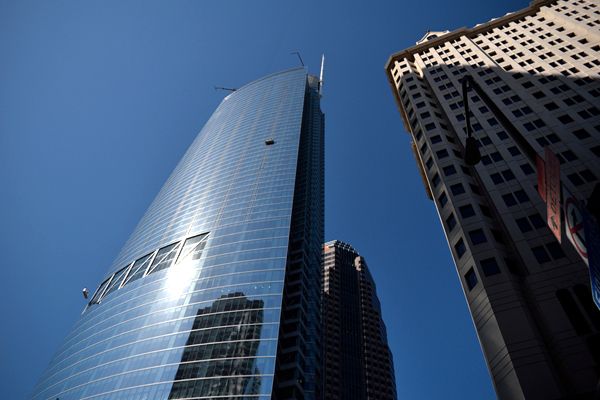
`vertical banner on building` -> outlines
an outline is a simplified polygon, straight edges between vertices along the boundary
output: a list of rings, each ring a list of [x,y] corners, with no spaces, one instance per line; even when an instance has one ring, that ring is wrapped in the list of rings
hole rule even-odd
[[[545,179],[546,193],[547,215],[547,224],[560,244],[561,241],[561,223],[560,212],[561,208],[560,201],[560,164],[558,159],[549,147],[545,147]]]
[[[537,175],[538,193],[545,203],[546,201],[546,189],[545,162],[540,156],[536,154],[536,165]]]
[[[563,192],[564,196],[564,205],[563,209],[564,213],[564,218],[565,234],[568,239],[584,262],[589,266],[585,233],[585,229],[582,209],[583,207],[574,195],[565,187]]]
[[[585,233],[585,238],[588,258],[588,262],[590,273],[590,279],[592,295],[596,307],[600,310],[600,228],[598,224],[591,214],[583,207],[581,208]]]

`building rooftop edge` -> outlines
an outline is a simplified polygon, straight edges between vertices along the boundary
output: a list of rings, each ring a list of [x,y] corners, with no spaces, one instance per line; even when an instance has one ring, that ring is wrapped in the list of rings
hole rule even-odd
[[[446,34],[425,42],[414,45],[391,55],[385,65],[386,72],[392,63],[398,59],[406,57],[425,49],[435,46],[462,35],[474,35],[493,28],[534,13],[538,11],[541,7],[552,4],[559,0],[533,0],[528,7],[522,9],[514,12],[510,12],[501,17],[493,18],[489,21],[484,23],[478,24],[471,28],[463,27],[453,30]]]
[[[303,66],[298,67],[294,67],[275,72],[267,74],[267,75],[260,77],[245,84],[236,89],[236,90],[226,97],[227,98],[233,95],[237,92],[247,87],[266,79],[282,74],[294,72],[298,70],[303,70],[307,78],[309,75],[307,68]]]
[[[351,245],[349,243],[334,239],[335,240],[331,240],[324,243],[323,246],[333,246],[342,248],[347,249],[354,252],[358,255],[360,255],[360,253]]]

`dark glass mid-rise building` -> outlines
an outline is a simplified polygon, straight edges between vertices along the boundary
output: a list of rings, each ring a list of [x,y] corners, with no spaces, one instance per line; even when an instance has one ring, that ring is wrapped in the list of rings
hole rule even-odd
[[[336,240],[325,243],[323,247],[323,320],[324,355],[324,391],[326,400],[396,400],[396,389],[392,354],[388,346],[386,328],[382,318],[380,305],[375,284],[365,261],[353,247],[345,243]]]
[[[267,76],[236,90],[222,101],[175,169],[106,274],[83,313],[36,385],[32,399],[202,399],[206,398],[253,399],[321,398],[320,264],[323,233],[323,116],[320,110],[319,82],[301,67]]]

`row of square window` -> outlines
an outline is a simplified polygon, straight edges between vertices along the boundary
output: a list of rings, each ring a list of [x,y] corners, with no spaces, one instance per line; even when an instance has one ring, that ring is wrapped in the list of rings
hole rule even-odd
[[[484,259],[479,262],[482,271],[486,277],[492,276],[501,273],[500,268],[495,258],[491,256],[491,258]],[[467,286],[470,292],[477,284],[478,282],[477,276],[473,267],[471,267],[464,276]]]
[[[558,242],[552,242],[544,245],[533,247],[531,250],[538,263],[541,264],[560,259],[565,257],[563,250]],[[479,262],[482,270],[485,276],[490,276],[495,275],[501,272],[495,257],[483,259]],[[477,276],[473,267],[471,267],[464,276],[465,282],[469,291],[471,291],[477,285],[478,281]],[[463,239],[461,238],[454,246],[459,258],[466,252]]]
[[[597,178],[588,168],[577,173],[574,173],[567,176],[574,185],[579,186],[587,183],[594,182]],[[509,170],[505,170],[500,173],[495,173],[490,175],[492,180],[496,185],[515,178],[514,173]],[[483,155],[481,160],[484,165],[488,165],[494,162],[501,162],[503,158],[497,150],[487,155]],[[576,160],[575,156],[569,149],[561,154],[557,154],[561,163]],[[451,165],[443,168],[444,176],[451,176],[457,172],[455,167]],[[436,155],[438,159],[443,159],[449,156],[447,149],[437,150]],[[520,166],[524,173],[528,175],[534,172],[528,164],[524,164]],[[514,157],[521,153],[516,146],[511,146],[508,150]],[[436,172],[432,180],[434,187],[438,186],[440,178]],[[554,133],[546,136],[552,143],[557,143],[554,137],[558,138]],[[433,159],[430,157],[425,164],[429,170],[433,164]],[[544,146],[548,144],[544,138],[538,138],[537,140],[540,145]],[[421,152],[425,154],[427,146],[425,142],[421,147]],[[600,154],[600,145],[593,148],[596,153]],[[456,192],[453,189],[453,194],[459,194],[464,193],[464,188],[461,192],[458,188]],[[437,135],[435,136],[440,139],[434,143],[441,141],[441,136]],[[490,144],[491,140],[486,137],[489,142],[483,144]]]
[[[148,275],[168,268],[172,265],[186,261],[199,259],[206,244],[208,237],[208,232],[188,238],[184,241],[175,242],[152,252],[127,265],[127,266],[116,272],[100,284],[88,305],[98,304],[108,295],[118,289],[136,280]]]
[[[557,135],[552,133],[544,137],[536,139],[541,146],[545,146],[551,143],[556,143],[560,141]],[[524,127],[529,131],[546,126],[540,118],[534,121],[524,123]],[[600,113],[596,106],[586,110],[578,112],[582,118],[587,118]],[[590,136],[585,129],[578,129],[572,133],[581,140]],[[558,118],[564,124],[574,121],[569,115],[566,114]],[[512,111],[517,116],[521,113],[531,113],[530,107],[525,107],[520,110]],[[504,99],[505,104],[521,99],[516,95],[509,98]],[[504,139],[508,138],[505,131],[498,132],[500,139]],[[429,123],[424,128],[430,130],[435,129],[435,123]],[[496,118],[491,118],[487,121],[492,125],[498,125]],[[463,101],[451,104],[450,107],[454,109],[458,108]],[[473,127],[475,131],[483,129],[479,123],[475,123]],[[546,105],[546,108],[553,108],[556,104],[552,102]],[[464,114],[458,114],[456,119],[464,120]],[[513,156],[519,154],[519,150],[515,148]],[[483,106],[480,111],[487,112],[487,107]],[[418,106],[424,106],[425,102],[420,102]],[[599,153],[600,149],[596,149],[595,153]],[[426,118],[431,114],[427,113]],[[581,97],[577,95],[573,98]]]
[[[455,184],[450,186],[451,193],[456,196],[466,193],[464,186],[460,183]],[[443,207],[447,204],[448,198],[444,190],[438,198],[441,207]],[[476,195],[481,195],[481,192],[477,186],[473,184],[469,184],[472,192]]]

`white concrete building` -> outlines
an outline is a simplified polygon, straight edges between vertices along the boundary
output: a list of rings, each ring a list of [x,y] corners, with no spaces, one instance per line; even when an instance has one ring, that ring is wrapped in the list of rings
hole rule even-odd
[[[500,399],[592,399],[598,388],[600,365],[600,313],[591,302],[588,268],[564,234],[560,244],[546,225],[546,205],[537,191],[536,165],[530,162],[498,117],[472,90],[469,94],[474,134],[481,144],[482,161],[474,167],[466,166],[461,155],[466,136],[461,80],[466,73],[470,75],[542,158],[547,145],[560,160],[563,186],[580,199],[588,199],[600,177],[600,3],[596,0],[537,0],[525,9],[474,27],[442,32],[429,32],[414,46],[392,55],[386,65],[386,72],[406,128],[412,138],[413,150],[429,196],[434,201],[447,238],[490,372]]]

